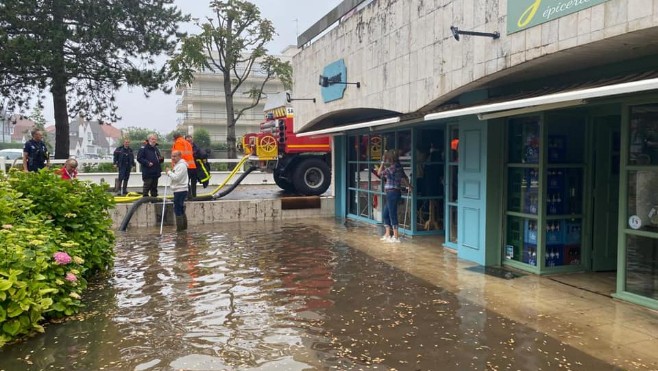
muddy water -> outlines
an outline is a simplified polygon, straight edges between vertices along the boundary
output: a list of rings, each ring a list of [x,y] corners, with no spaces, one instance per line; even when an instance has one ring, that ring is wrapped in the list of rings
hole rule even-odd
[[[46,333],[0,350],[0,370],[78,369],[83,370],[323,370],[327,369],[430,370],[486,370],[490,369],[531,370],[599,370],[613,367],[540,333],[498,315],[353,249],[341,241],[342,226],[334,230],[290,222],[286,223],[223,224],[178,235],[167,229],[162,237],[154,230],[135,231],[118,237],[116,265],[113,276],[108,282],[95,285],[86,297],[89,306],[78,319],[48,326]]]

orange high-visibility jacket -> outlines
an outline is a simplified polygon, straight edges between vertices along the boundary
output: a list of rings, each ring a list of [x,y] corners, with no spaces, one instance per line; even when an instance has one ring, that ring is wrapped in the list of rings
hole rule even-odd
[[[176,139],[172,147],[172,151],[180,151],[182,156],[181,156],[186,162],[189,169],[196,169],[196,166],[193,155],[193,149],[191,144],[181,136]]]

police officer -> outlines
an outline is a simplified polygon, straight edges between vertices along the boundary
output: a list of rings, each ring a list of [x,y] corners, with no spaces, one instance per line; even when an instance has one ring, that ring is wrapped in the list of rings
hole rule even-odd
[[[132,167],[135,166],[135,159],[133,151],[130,147],[130,139],[125,139],[122,146],[117,147],[114,152],[113,159],[113,164],[115,168],[118,168],[118,178],[119,184],[117,185],[118,189],[117,190],[119,195],[126,195],[128,183]]]
[[[41,130],[37,129],[32,129],[31,134],[32,138],[25,143],[23,151],[23,170],[26,172],[36,172],[45,167],[50,165],[49,160],[49,154],[46,146],[43,140],[43,134]]]

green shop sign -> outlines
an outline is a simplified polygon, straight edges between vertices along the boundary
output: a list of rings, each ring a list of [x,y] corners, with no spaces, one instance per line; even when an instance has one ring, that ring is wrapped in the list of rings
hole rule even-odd
[[[609,0],[507,0],[507,8],[507,34],[518,32],[538,25],[579,11],[608,1]]]

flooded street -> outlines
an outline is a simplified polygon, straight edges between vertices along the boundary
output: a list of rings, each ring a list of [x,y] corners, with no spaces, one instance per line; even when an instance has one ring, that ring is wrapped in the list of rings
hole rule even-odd
[[[339,223],[311,224],[291,221],[283,223],[222,224],[212,227],[195,227],[179,236],[170,228],[160,237],[157,229],[139,230],[117,235],[116,262],[113,277],[107,282],[93,285],[86,296],[87,308],[78,318],[46,327],[46,333],[0,350],[0,370],[76,369],[81,370],[361,370],[609,370],[615,367],[548,336],[374,258],[349,245],[343,237],[348,232],[367,233]]]

